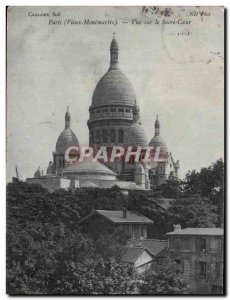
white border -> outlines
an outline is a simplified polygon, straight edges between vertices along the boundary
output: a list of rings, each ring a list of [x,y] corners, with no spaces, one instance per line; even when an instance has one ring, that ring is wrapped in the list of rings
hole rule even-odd
[[[161,1],[157,0],[153,1],[147,0],[96,0],[46,0],[10,0],[12,1],[2,0],[0,3],[0,18],[1,22],[0,31],[0,39],[1,43],[0,52],[0,116],[1,123],[0,130],[0,167],[0,190],[1,195],[0,199],[1,203],[0,210],[0,237],[1,241],[0,252],[0,264],[1,268],[0,277],[0,293],[1,299],[5,299],[8,297],[5,293],[5,224],[6,220],[5,215],[5,188],[6,184],[5,167],[5,121],[6,123],[5,114],[5,67],[6,31],[6,6],[124,6],[128,5],[137,6],[147,5],[162,6],[179,6],[177,5],[186,6],[224,6],[228,9],[228,1],[202,0],[185,1],[181,0],[174,1],[174,0]],[[227,287],[230,287],[230,281],[227,276]],[[188,297],[191,299],[196,299],[202,297]],[[228,177],[227,186],[229,186],[229,175]],[[229,209],[230,205],[228,205],[228,210],[227,214],[229,215]],[[19,297],[29,299],[33,297]],[[37,297],[45,299],[49,297]],[[227,112],[229,116],[229,105]],[[228,127],[228,138],[229,136],[229,125]],[[182,299],[188,298],[186,297],[180,297]],[[229,87],[229,79],[227,83]],[[69,297],[61,297],[66,299]],[[118,297],[121,299],[126,297]],[[59,297],[52,297],[53,299]],[[138,297],[144,299],[145,297]]]

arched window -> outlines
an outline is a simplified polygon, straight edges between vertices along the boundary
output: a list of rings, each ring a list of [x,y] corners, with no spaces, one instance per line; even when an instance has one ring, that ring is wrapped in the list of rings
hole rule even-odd
[[[110,132],[110,142],[112,143],[116,143],[116,133],[115,129],[111,129]]]
[[[94,144],[95,142],[94,135],[94,131],[91,131],[91,143]]]
[[[98,130],[97,129],[95,139],[95,143],[98,144],[100,143],[100,131]]]
[[[108,133],[107,129],[103,129],[103,143],[107,143],[108,141]]]
[[[123,143],[124,141],[124,134],[123,129],[119,129],[118,132],[118,143]]]

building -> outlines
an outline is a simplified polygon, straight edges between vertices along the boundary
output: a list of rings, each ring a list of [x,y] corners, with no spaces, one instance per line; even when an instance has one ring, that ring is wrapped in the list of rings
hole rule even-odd
[[[106,165],[116,173],[121,180],[135,181],[139,185],[147,189],[155,187],[163,183],[171,176],[178,176],[179,165],[179,161],[174,162],[173,158],[160,134],[160,125],[158,117],[155,123],[155,135],[149,143],[140,120],[140,111],[133,86],[126,76],[121,70],[119,66],[119,48],[117,40],[113,37],[110,47],[110,65],[108,70],[105,74],[99,81],[94,91],[91,105],[89,109],[90,116],[88,121],[89,135],[89,145],[95,147],[106,146],[108,149],[114,145],[126,146],[132,146],[134,150],[138,146],[144,147],[148,145],[154,147],[155,152],[157,147],[161,147],[160,154],[161,161],[152,163],[150,170],[148,165],[144,163],[134,163],[132,159],[126,164],[122,159],[115,163],[106,163]]]
[[[53,192],[59,189],[62,189],[75,188],[79,187],[79,181],[77,180],[72,180],[58,176],[51,176],[53,177],[47,176],[38,176],[40,177],[28,178],[27,177],[26,182],[30,184],[38,184],[49,191],[49,192]]]
[[[92,102],[89,108],[89,119],[87,123],[89,131],[89,146],[93,147],[96,151],[102,146],[106,146],[108,154],[113,146],[122,146],[126,149],[131,146],[134,152],[138,146],[142,147],[140,160],[135,162],[132,155],[127,163],[123,156],[114,162],[108,162],[98,161],[94,163],[88,160],[70,165],[65,159],[65,152],[68,147],[79,147],[79,142],[77,136],[71,128],[71,116],[68,107],[65,116],[65,125],[57,140],[55,148],[52,154],[52,161],[50,161],[45,175],[36,171],[33,178],[28,178],[26,182],[33,183],[38,183],[52,191],[54,186],[58,189],[68,185],[68,184],[57,184],[57,177],[68,179],[69,187],[76,188],[83,186],[98,187],[121,185],[123,181],[127,187],[130,182],[139,188],[146,189],[154,188],[163,183],[171,176],[178,177],[179,161],[174,162],[173,158],[160,134],[160,124],[158,116],[155,123],[155,135],[149,143],[140,120],[140,111],[133,86],[126,76],[119,68],[119,49],[117,41],[114,36],[110,46],[110,65],[108,70],[95,87],[92,98]],[[142,159],[146,151],[145,146],[152,146],[155,153],[160,146],[160,160],[149,163],[143,162]],[[56,183],[52,184],[53,179]]]
[[[113,37],[110,47],[110,66],[107,72],[99,81],[94,91],[91,105],[89,109],[90,116],[88,121],[89,135],[89,145],[96,148],[100,148],[102,146],[106,146],[109,153],[109,148],[115,145],[119,145],[125,147],[131,146],[134,148],[138,146],[148,146],[148,141],[144,130],[141,125],[139,112],[135,92],[131,83],[123,72],[119,69],[119,49],[117,40]],[[122,158],[115,163],[111,162],[104,163],[117,174],[119,179],[129,181],[139,181],[143,188],[150,189],[147,166],[143,163],[136,163],[131,159],[127,164]],[[141,176],[137,176],[139,172]],[[140,177],[137,179],[134,177]]]
[[[224,242],[223,229],[219,228],[192,228],[180,229],[180,226],[176,225],[174,231],[166,234],[168,238],[168,253],[169,257],[175,260],[179,264],[180,264],[184,273],[184,278],[191,284],[191,294],[223,294],[223,275],[224,271],[223,260]]]
[[[85,230],[91,233],[94,237],[98,238],[98,235],[120,233],[118,232],[127,233],[130,240],[129,246],[125,247],[123,255],[121,257],[121,261],[125,263],[131,263],[136,270],[138,274],[146,275],[150,273],[153,260],[154,260],[154,256],[150,250],[139,243],[138,246],[131,243],[133,241],[141,241],[147,239],[147,226],[153,224],[153,221],[137,212],[122,210],[124,211],[100,210],[96,210],[90,214],[79,221],[79,226],[85,226]]]
[[[122,211],[102,210],[96,210],[90,214],[79,221],[79,225],[83,225],[87,228],[87,232],[90,232],[96,236],[99,234],[112,234],[118,232],[125,232],[129,235],[131,239],[147,239],[147,226],[153,224],[153,221],[139,213],[131,211],[125,211],[127,210]]]
[[[125,252],[121,259],[122,262],[132,264],[138,274],[146,276],[147,275],[151,273],[151,269],[153,260],[154,260],[154,256],[152,254],[147,248],[139,247],[126,247]]]

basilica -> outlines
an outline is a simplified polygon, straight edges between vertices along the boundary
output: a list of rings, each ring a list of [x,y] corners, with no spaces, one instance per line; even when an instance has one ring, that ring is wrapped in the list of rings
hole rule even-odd
[[[32,183],[38,183],[51,190],[62,188],[94,187],[109,188],[116,185],[125,190],[134,189],[153,189],[162,184],[170,177],[178,177],[179,165],[179,161],[175,162],[164,141],[160,134],[160,121],[158,116],[155,121],[155,132],[153,137],[149,142],[140,119],[140,111],[133,86],[129,80],[119,67],[119,48],[117,40],[113,37],[110,47],[110,65],[108,70],[102,78],[98,82],[93,93],[92,100],[89,110],[89,118],[87,123],[89,131],[89,146],[98,149],[102,146],[106,146],[107,150],[115,146],[132,147],[143,146],[141,147],[149,146],[160,149],[159,160],[148,163],[141,161],[136,162],[132,160],[126,162],[121,159],[114,162],[109,162],[93,161],[90,159],[85,159],[84,161],[70,164],[65,160],[65,152],[68,147],[73,146],[79,146],[79,142],[75,134],[71,128],[71,116],[68,108],[65,117],[65,128],[58,137],[55,149],[53,153],[53,160],[49,163],[46,174],[37,169],[33,178],[27,178],[27,182]]]

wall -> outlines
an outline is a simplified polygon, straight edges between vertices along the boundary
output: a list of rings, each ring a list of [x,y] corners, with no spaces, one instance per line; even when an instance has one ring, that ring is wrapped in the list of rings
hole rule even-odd
[[[52,192],[56,190],[61,188],[66,189],[70,187],[73,182],[69,179],[58,177],[41,177],[39,178],[27,178],[26,181],[27,183],[34,184],[39,184],[43,187],[47,189],[48,191]],[[73,185],[78,186],[78,181],[75,181]]]
[[[174,237],[170,237],[169,242],[169,255],[172,259],[181,260],[181,266],[184,272],[184,278],[190,282],[191,286],[191,292],[197,294],[213,294],[213,288],[217,285],[223,285],[223,237],[197,236],[176,236]],[[200,263],[206,263],[206,276],[202,276],[200,273]],[[201,246],[200,239],[206,239],[205,246],[206,250],[202,251]],[[215,250],[214,245],[217,245]]]
[[[152,256],[150,256],[150,254],[146,251],[144,251],[138,258],[135,262],[134,265],[135,268],[137,268],[150,262],[153,260]]]

